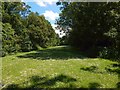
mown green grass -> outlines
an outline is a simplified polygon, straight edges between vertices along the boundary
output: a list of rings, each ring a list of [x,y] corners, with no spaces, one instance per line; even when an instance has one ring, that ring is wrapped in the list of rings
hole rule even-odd
[[[22,88],[116,88],[120,86],[118,86],[119,78],[118,80],[119,66],[118,64],[119,63],[108,60],[99,58],[88,58],[81,55],[81,53],[64,46],[61,46],[57,47],[49,48],[37,51],[27,52],[22,53],[18,53],[14,55],[10,55],[2,58],[2,80],[3,88],[17,88],[15,89]]]

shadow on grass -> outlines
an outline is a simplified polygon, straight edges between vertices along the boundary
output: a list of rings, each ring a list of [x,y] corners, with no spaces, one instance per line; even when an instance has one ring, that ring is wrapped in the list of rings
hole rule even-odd
[[[75,88],[74,85],[71,84],[71,82],[73,82],[78,81],[76,79],[69,76],[68,76],[61,74],[59,75],[58,75],[50,79],[46,78],[48,77],[33,76],[28,79],[28,81],[22,82],[24,83],[20,84],[24,86],[24,90],[36,90],[37,88],[37,90],[41,88],[50,88],[55,85],[56,85],[57,81],[58,83],[61,82],[63,83],[63,85],[67,83],[69,86],[66,88],[72,88],[70,87]],[[19,87],[19,85],[15,84],[11,84],[9,85],[5,88],[1,89],[4,90],[19,90],[23,88]]]
[[[20,88],[18,84],[11,84],[7,85],[7,87],[0,89],[3,90],[20,90]]]
[[[120,63],[116,64],[111,64],[110,66],[106,67],[105,66],[105,70],[109,73],[113,73],[118,74],[118,78],[120,78]],[[116,85],[117,88],[120,88],[120,83],[119,81]]]
[[[91,66],[89,67],[79,68],[82,70],[92,72],[97,72],[95,71],[99,68],[95,66]]]
[[[102,72],[98,71],[99,68],[95,66],[85,67],[79,69],[86,71],[93,73],[97,73],[101,74],[108,73],[113,73],[118,75],[118,78],[120,78],[120,64],[112,64],[105,67],[105,73],[104,71]],[[89,86],[89,88],[97,88],[98,87],[99,89],[100,85],[97,83],[90,83]],[[116,84],[116,88],[120,88],[120,82],[119,82],[117,83]]]
[[[89,71],[87,72],[96,73],[102,74],[107,73],[113,73],[118,74],[119,78],[120,76],[120,64],[112,64],[107,66],[106,66],[104,71],[99,71],[99,68],[97,66],[93,66],[80,68],[80,70]]]
[[[100,69],[96,66],[92,66],[88,67],[84,67],[79,69],[81,70],[88,71],[88,72],[95,73],[103,74],[104,73],[97,70]]]
[[[60,74],[62,75],[59,75],[51,79],[44,81],[46,82],[41,83],[41,85],[50,86],[55,85],[57,83],[55,82],[60,82],[67,83],[77,81],[76,79],[65,75]]]
[[[109,66],[105,67],[105,70],[109,73],[114,73],[118,74],[119,77],[120,75],[120,64],[112,64]]]
[[[31,53],[23,55],[18,56],[16,57],[23,58],[29,58],[41,60],[47,60],[52,59],[59,60],[60,59],[65,60],[79,58],[85,58],[85,56],[80,53],[80,52],[70,48],[71,47],[65,46],[67,47],[63,46],[65,47],[59,47],[51,48],[49,49],[48,47],[48,49],[36,51],[35,53]]]
[[[89,88],[95,88],[93,89],[97,88],[100,88],[101,85],[99,83],[93,82],[94,83],[89,83]]]
[[[119,82],[116,84],[117,88],[120,88],[120,82]]]

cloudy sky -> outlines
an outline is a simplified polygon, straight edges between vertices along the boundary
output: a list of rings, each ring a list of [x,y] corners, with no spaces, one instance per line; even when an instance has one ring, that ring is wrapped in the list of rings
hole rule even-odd
[[[60,8],[59,10],[60,6],[57,6],[56,3],[58,0],[22,0],[22,2],[24,2],[30,6],[31,6],[31,11],[36,12],[40,13],[38,14],[40,15],[44,15],[46,19],[50,22],[53,27],[55,29],[54,27],[57,25],[55,25],[55,21],[58,17],[59,19]],[[55,30],[56,33],[60,34],[59,30]]]

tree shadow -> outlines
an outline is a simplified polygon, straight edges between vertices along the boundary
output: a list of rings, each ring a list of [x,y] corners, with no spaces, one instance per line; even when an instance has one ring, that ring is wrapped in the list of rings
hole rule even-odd
[[[118,64],[112,64],[106,67],[105,66],[105,70],[109,73],[114,73],[118,75],[118,80],[120,77],[120,63],[116,63]],[[119,88],[120,88],[120,81],[116,83],[116,87]]]
[[[80,68],[80,70],[88,71],[89,72],[94,73],[98,73],[102,74],[107,73],[113,73],[118,74],[118,77],[120,77],[120,64],[110,64],[112,65],[108,65],[106,66],[104,71],[99,71],[99,68],[96,66],[92,66]]]
[[[50,86],[55,85],[56,82],[60,82],[67,83],[77,81],[76,79],[65,75],[60,74],[62,75],[59,75],[51,79],[44,81],[46,82],[41,83],[41,85]]]
[[[120,88],[120,82],[119,82],[116,84],[117,88]]]
[[[101,85],[99,83],[93,82],[91,83],[89,83],[89,88],[100,88]]]
[[[97,70],[100,69],[96,66],[92,66],[88,67],[84,67],[79,69],[86,71],[93,73],[98,73],[102,74],[104,73]]]
[[[0,89],[3,90],[20,90],[20,88],[18,84],[11,84],[7,85],[7,87]]]
[[[119,63],[117,64],[112,64],[106,67],[105,66],[105,70],[109,73],[114,73],[118,74],[119,77],[120,75],[120,64]]]
[[[68,83],[69,85],[70,86],[66,88],[68,88],[72,87],[73,88],[74,87],[75,89],[74,84],[73,86],[71,82],[73,82],[78,81],[76,79],[69,76],[68,76],[61,74],[59,75],[58,75],[54,77],[49,79],[48,77],[44,77],[36,76],[29,77],[28,81],[26,81],[20,84],[21,85],[25,86],[23,87],[25,88],[21,88],[18,84],[11,84],[1,90],[21,90],[19,89],[28,90],[37,90],[43,88],[50,88],[56,84],[57,82],[61,82],[65,84]],[[30,86],[29,84],[30,82]]]
[[[86,56],[85,55],[81,55],[83,54],[78,51],[66,46],[66,47],[52,48],[50,48],[43,50],[36,51],[36,52],[23,55],[18,56],[16,57],[23,58],[29,58],[41,60],[48,60],[53,59],[58,60],[62,59],[63,60],[73,59],[80,58],[86,58]]]
[[[79,68],[82,70],[87,71],[94,72],[99,68],[95,66],[89,66],[91,67]]]

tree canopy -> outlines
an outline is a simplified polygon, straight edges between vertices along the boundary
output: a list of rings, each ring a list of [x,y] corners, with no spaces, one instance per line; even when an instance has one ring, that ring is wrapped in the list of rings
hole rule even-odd
[[[97,56],[101,53],[102,56],[115,58],[116,57],[118,58],[120,55],[120,16],[120,2],[64,2],[60,2],[56,4],[58,5],[62,5],[61,8],[60,7],[62,14],[61,12],[60,17],[57,21],[57,28],[64,30],[65,33],[67,33],[68,37],[69,44],[74,47],[76,47],[85,52],[88,52],[89,55],[95,57],[93,56]],[[103,54],[104,52],[104,56]]]
[[[30,10],[30,6],[27,5],[23,2],[2,2],[2,20],[1,24],[3,27],[2,33],[3,37],[2,40],[3,44],[2,46],[3,56],[9,53],[11,53],[21,51],[26,51],[35,50],[39,48],[40,47],[47,47],[55,45],[58,43],[58,36],[55,32],[50,23],[48,20],[46,20],[44,16],[38,14],[37,12],[35,13],[31,11]]]

